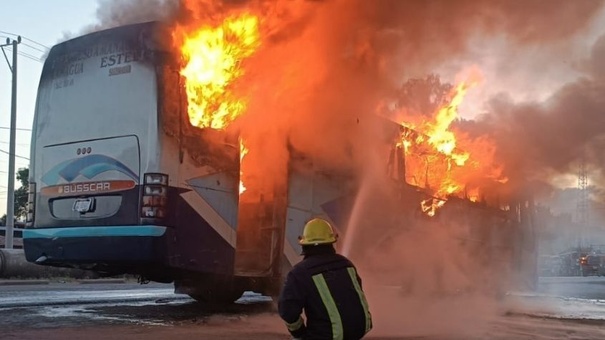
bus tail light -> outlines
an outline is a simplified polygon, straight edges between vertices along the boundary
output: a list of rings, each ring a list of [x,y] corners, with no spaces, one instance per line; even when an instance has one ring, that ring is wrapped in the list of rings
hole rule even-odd
[[[29,183],[28,192],[28,196],[26,214],[26,225],[29,226],[33,224],[34,217],[35,213],[35,205],[36,189],[36,185],[33,181]]]
[[[146,173],[144,176],[144,183],[142,197],[141,217],[146,218],[162,218],[166,217],[166,213],[168,192],[168,175],[159,173]]]

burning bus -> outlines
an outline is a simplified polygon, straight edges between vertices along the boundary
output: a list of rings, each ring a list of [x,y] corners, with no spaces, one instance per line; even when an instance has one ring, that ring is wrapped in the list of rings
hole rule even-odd
[[[40,82],[33,126],[27,228],[24,238],[26,260],[43,265],[85,268],[109,275],[132,273],[151,281],[174,282],[177,288],[201,299],[231,298],[240,293],[233,276],[237,214],[237,181],[239,148],[227,138],[216,148],[198,148],[200,133],[191,126],[182,126],[179,116],[182,103],[178,100],[182,87],[178,67],[171,63],[172,57],[156,40],[161,30],[157,23],[143,23],[93,33],[61,43],[53,47],[45,62]],[[187,288],[188,280],[197,274],[201,277],[195,291]]]
[[[319,214],[331,220],[345,239],[353,224],[364,225],[363,218],[352,216],[362,188],[360,179],[346,165],[341,169],[324,168],[310,156],[290,147],[288,164],[281,178],[243,180],[248,149],[238,130],[227,129],[225,121],[234,119],[245,108],[215,85],[201,89],[190,86],[183,78],[208,76],[199,70],[183,68],[180,59],[163,43],[171,33],[163,24],[151,22],[114,28],[89,34],[60,43],[52,48],[45,62],[40,81],[32,132],[30,178],[27,226],[23,234],[25,254],[28,261],[41,265],[89,269],[105,275],[134,274],[146,280],[175,283],[175,291],[205,301],[234,301],[246,288],[275,293],[285,268],[299,261],[300,247],[297,241],[306,220]],[[533,246],[525,230],[531,230],[531,205],[525,197],[513,202],[499,202],[489,207],[471,195],[455,199],[448,196],[461,189],[449,180],[445,190],[431,190],[408,178],[415,148],[423,144],[423,135],[395,123],[377,118],[373,124],[383,126],[382,152],[385,166],[385,180],[390,183],[397,207],[391,218],[412,221],[419,226],[462,220],[469,227],[461,242],[469,243],[469,250],[481,254],[478,258],[505,265],[494,267],[496,273],[531,258]],[[389,240],[373,239],[378,247]],[[355,242],[349,241],[344,247],[355,247]],[[370,237],[361,230],[359,239]],[[243,26],[255,24],[244,19]],[[247,44],[254,45],[254,39],[246,39]],[[395,227],[380,234],[389,235]],[[372,250],[364,248],[360,256]]]

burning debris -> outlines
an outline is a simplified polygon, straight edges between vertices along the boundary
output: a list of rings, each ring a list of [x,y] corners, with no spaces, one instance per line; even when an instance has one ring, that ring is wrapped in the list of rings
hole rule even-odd
[[[400,145],[404,146],[406,161],[406,181],[429,191],[433,197],[424,200],[420,203],[422,211],[430,216],[434,216],[437,209],[443,206],[449,196],[455,195],[475,201],[479,201],[480,189],[478,185],[473,185],[476,179],[491,179],[502,183],[508,181],[502,174],[502,166],[495,161],[495,142],[487,136],[472,140],[462,133],[451,129],[451,124],[458,119],[458,109],[467,91],[476,83],[472,82],[460,82],[457,86],[451,89],[445,104],[437,108],[435,113],[430,116],[418,115],[409,117],[404,114],[391,113],[388,115],[401,117],[403,127]],[[458,147],[461,142],[466,148]]]

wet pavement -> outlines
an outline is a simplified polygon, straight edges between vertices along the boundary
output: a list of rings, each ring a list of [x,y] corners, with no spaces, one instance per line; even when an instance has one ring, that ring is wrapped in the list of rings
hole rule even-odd
[[[289,339],[281,323],[273,312],[274,308],[273,303],[245,304],[233,304],[226,306],[200,304],[187,296],[174,294],[172,285],[156,284],[141,285],[134,283],[110,284],[106,283],[90,284],[83,284],[76,282],[52,282],[47,284],[25,285],[0,285],[0,339],[85,339],[89,340],[102,339],[189,339],[193,338],[222,339]]]
[[[238,316],[273,311],[272,303],[264,303],[253,305],[232,304],[227,306],[209,305],[201,304],[185,295],[174,294],[172,285],[156,284],[141,285],[134,283],[113,284],[101,282],[97,284],[84,284],[76,282],[66,283],[55,282],[44,285],[0,285],[0,324],[7,329],[36,328],[54,328],[73,325],[126,324],[166,325],[182,322],[195,322],[199,319],[218,314]]]
[[[105,339],[190,339],[194,338],[215,339],[290,339],[271,302],[247,305],[237,304],[218,306],[200,304],[186,296],[174,294],[171,285],[162,284],[112,283],[98,281],[92,284],[73,282],[52,282],[33,285],[0,285],[0,339],[84,339],[88,340]],[[495,309],[481,301],[431,300],[426,303],[388,295],[380,296],[386,291],[370,292],[369,296],[376,326],[367,338],[372,339],[570,339],[605,339],[605,304],[596,299],[590,300],[574,296],[602,297],[601,287],[605,286],[605,278],[554,278],[541,281],[540,292],[529,294],[512,294],[507,297],[513,303],[494,314]],[[567,296],[556,296],[564,292]]]

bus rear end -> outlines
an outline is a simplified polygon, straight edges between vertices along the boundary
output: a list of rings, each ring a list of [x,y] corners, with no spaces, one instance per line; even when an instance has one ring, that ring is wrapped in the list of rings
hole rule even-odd
[[[163,267],[169,230],[162,222],[166,214],[168,176],[157,172],[158,146],[157,136],[158,106],[155,67],[161,54],[154,46],[154,24],[146,23],[117,28],[90,34],[58,44],[50,52],[44,66],[39,87],[33,128],[27,227],[23,235],[25,253],[28,261],[46,265],[91,269],[108,274],[132,273],[145,274],[157,281],[162,281],[166,272]]]

